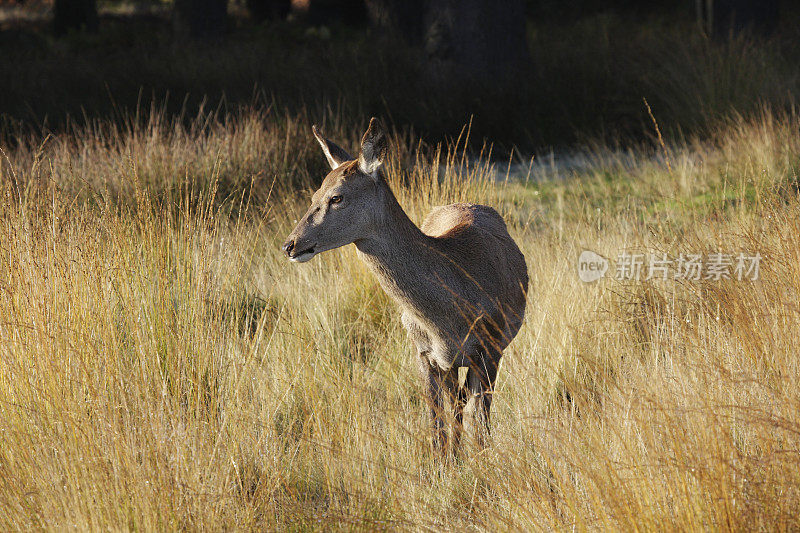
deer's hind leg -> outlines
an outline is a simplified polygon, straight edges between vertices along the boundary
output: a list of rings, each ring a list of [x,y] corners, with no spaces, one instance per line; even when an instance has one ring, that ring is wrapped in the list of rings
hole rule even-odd
[[[490,435],[490,415],[492,399],[500,358],[503,353],[499,350],[493,349],[480,353],[468,370],[465,386],[468,392],[468,398],[464,409],[467,419],[468,432],[473,436],[479,449],[484,448]]]
[[[455,455],[460,447],[461,438],[464,428],[463,416],[469,397],[466,380],[463,386],[459,383],[458,369],[456,366],[452,371],[454,382],[451,389],[451,399],[454,417],[455,422],[452,429],[452,450]]]

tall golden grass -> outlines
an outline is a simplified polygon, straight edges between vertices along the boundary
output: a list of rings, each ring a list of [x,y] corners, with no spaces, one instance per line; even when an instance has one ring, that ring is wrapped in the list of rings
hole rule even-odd
[[[477,530],[717,530],[798,529],[800,501],[800,205],[797,197],[800,119],[763,113],[759,120],[729,122],[713,139],[618,155],[600,150],[586,154],[592,165],[545,182],[489,178],[505,166],[466,158],[454,147],[422,150],[412,157],[410,137],[395,136],[387,178],[416,222],[435,204],[466,200],[492,204],[502,212],[528,260],[531,283],[526,324],[503,358],[494,403],[492,444],[452,465],[443,465],[428,445],[428,421],[412,355],[396,310],[349,247],[324,254],[305,265],[288,264],[278,249],[307,200],[306,192],[324,169],[303,118],[251,112],[224,121],[201,115],[192,127],[177,127],[153,113],[150,123],[121,127],[100,123],[44,140],[22,136],[3,148],[0,218],[0,530],[344,529]],[[763,259],[758,281],[578,281],[575,261],[583,248],[613,258],[624,250],[658,253],[759,252]],[[359,137],[329,117],[328,135],[352,143]]]

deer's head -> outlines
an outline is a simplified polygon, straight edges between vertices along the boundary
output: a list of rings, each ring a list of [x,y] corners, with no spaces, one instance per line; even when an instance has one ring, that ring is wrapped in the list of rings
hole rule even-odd
[[[352,243],[368,236],[374,227],[379,203],[379,185],[381,178],[379,172],[387,147],[386,137],[377,119],[373,117],[361,142],[360,152],[357,158],[353,158],[343,149],[321,135],[314,125],[312,131],[332,169],[312,197],[311,206],[285,241],[283,249],[289,259],[296,262],[306,262],[319,253]]]

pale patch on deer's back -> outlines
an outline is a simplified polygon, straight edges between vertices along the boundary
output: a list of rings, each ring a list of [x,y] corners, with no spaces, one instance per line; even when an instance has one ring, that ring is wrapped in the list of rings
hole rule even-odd
[[[424,220],[420,229],[426,234],[432,237],[445,238],[453,235],[468,227],[475,226],[497,237],[508,237],[506,226],[503,220],[495,210],[487,206],[469,203],[459,203],[435,207]]]

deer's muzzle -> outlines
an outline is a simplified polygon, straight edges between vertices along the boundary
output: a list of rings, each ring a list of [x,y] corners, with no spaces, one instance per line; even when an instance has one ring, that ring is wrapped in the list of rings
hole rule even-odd
[[[290,238],[283,244],[282,248],[287,257],[294,262],[305,262],[311,259],[315,254],[315,246],[306,246],[299,248],[296,243],[295,239]]]

